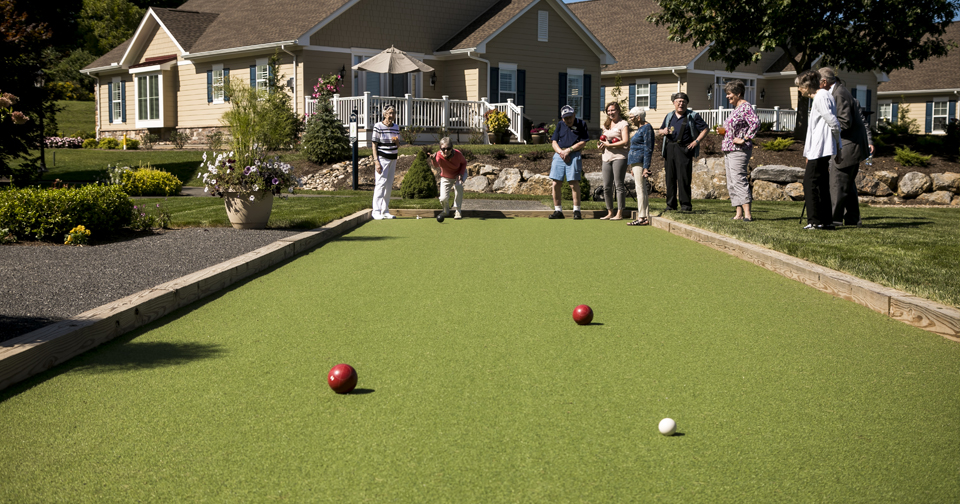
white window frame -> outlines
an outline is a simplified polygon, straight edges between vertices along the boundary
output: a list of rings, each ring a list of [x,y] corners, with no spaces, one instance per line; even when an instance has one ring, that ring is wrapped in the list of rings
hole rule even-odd
[[[269,67],[267,58],[261,58],[256,60],[255,74],[256,90],[259,91],[263,90],[269,92]]]
[[[539,42],[548,42],[549,20],[549,11],[539,10],[538,13],[538,34],[537,34]]]
[[[878,121],[886,121],[887,124],[893,123],[892,108],[893,101],[888,99],[886,100],[878,100],[878,116],[877,114]]]
[[[576,118],[582,118],[583,102],[584,73],[583,69],[573,68],[567,68],[566,104],[574,107]],[[576,95],[571,92],[574,87],[571,85],[572,82],[578,82],[577,91]]]
[[[163,126],[163,79],[162,72],[138,73],[134,79],[135,84],[136,116],[136,128],[154,128]],[[157,81],[156,91],[157,118],[149,118],[150,101],[155,97],[150,96],[149,82],[152,77],[156,77]],[[147,118],[141,120],[141,95],[140,90],[145,81],[147,85],[146,90],[147,94],[145,98],[147,101]]]
[[[635,106],[641,107],[645,110],[650,110],[650,78],[642,78],[640,79],[636,79],[635,84]],[[642,96],[646,101],[646,105],[641,105],[640,101]],[[640,93],[642,89],[644,92]]]
[[[756,104],[756,78],[743,77],[732,75],[724,75],[716,74],[713,95],[713,104],[715,109],[727,108],[726,94],[724,88],[727,83],[734,80],[741,80],[744,84],[745,89],[744,98],[749,104]],[[812,100],[809,101],[812,105]]]
[[[212,68],[212,104],[221,104],[225,103],[225,86],[223,68],[223,64],[214,64]]]
[[[121,124],[123,115],[123,98],[121,90],[121,77],[114,77],[112,80],[113,96],[110,97],[111,110],[111,123],[116,124]]]
[[[501,62],[499,65],[499,100],[502,104],[508,100],[506,99],[513,99],[516,103],[518,93],[517,70],[517,64],[513,63],[505,63]],[[503,85],[505,76],[509,76],[509,81],[512,85],[512,89],[505,91]]]
[[[945,133],[948,122],[949,106],[949,97],[937,97],[933,99],[931,123],[931,133]],[[936,122],[941,116],[943,119],[943,127],[938,129]],[[937,114],[938,105],[942,105],[942,114]]]

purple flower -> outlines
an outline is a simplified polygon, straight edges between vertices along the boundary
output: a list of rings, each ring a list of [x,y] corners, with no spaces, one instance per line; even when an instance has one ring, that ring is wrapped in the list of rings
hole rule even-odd
[[[277,178],[273,178],[272,180],[272,184],[275,185],[276,185],[280,182],[279,181]]]
[[[244,169],[243,174],[245,175],[249,175],[252,167],[248,166]]]

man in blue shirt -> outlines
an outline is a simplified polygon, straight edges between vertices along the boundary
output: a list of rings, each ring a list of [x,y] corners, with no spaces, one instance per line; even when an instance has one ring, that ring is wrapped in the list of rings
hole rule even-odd
[[[564,105],[560,113],[562,120],[557,126],[552,137],[552,145],[555,152],[551,166],[550,177],[553,182],[552,186],[553,200],[555,207],[554,213],[550,215],[549,219],[564,219],[561,203],[561,191],[563,179],[566,178],[570,185],[573,199],[574,219],[578,220],[582,218],[580,208],[580,183],[582,172],[582,166],[581,151],[589,139],[586,122],[575,117],[575,109],[569,105]]]
[[[699,156],[699,144],[710,128],[698,114],[686,108],[690,98],[684,92],[677,92],[671,98],[676,110],[665,117],[658,135],[665,136],[662,149],[662,154],[665,160],[666,210],[677,210],[678,191],[681,211],[692,211],[691,199],[692,167],[693,158]]]

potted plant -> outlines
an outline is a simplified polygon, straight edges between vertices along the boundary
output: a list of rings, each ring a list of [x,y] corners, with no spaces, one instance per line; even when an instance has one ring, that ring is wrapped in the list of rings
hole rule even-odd
[[[541,123],[539,126],[535,127],[530,130],[531,138],[531,143],[536,144],[541,144],[545,142],[547,138],[547,131],[545,123]]]
[[[496,109],[492,109],[485,113],[488,133],[488,139],[491,144],[500,143],[503,136],[507,131],[509,127],[509,119],[505,113]]]
[[[279,161],[278,157],[266,160],[259,156],[248,166],[239,166],[232,151],[228,153],[221,153],[209,161],[205,152],[201,169],[207,169],[197,176],[202,177],[205,187],[204,191],[212,195],[224,198],[226,210],[232,226],[237,229],[260,229],[265,228],[271,212],[274,195],[281,195],[285,191],[292,193],[299,181],[294,175],[290,165]]]

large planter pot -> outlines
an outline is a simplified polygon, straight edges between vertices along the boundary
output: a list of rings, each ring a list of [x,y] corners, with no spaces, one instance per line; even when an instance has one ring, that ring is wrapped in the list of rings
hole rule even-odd
[[[502,134],[500,143],[505,144],[509,144],[511,139],[512,135],[513,134],[508,131],[503,133]]]
[[[545,142],[546,136],[542,134],[531,134],[531,143],[534,144],[542,144]]]
[[[261,229],[265,228],[271,214],[274,196],[271,192],[263,192],[254,195],[254,200],[250,201],[250,194],[245,194],[230,192],[224,198],[228,217],[234,229]]]
[[[500,140],[500,135],[496,133],[487,133],[488,138],[488,142],[491,144],[497,144],[501,143]]]

